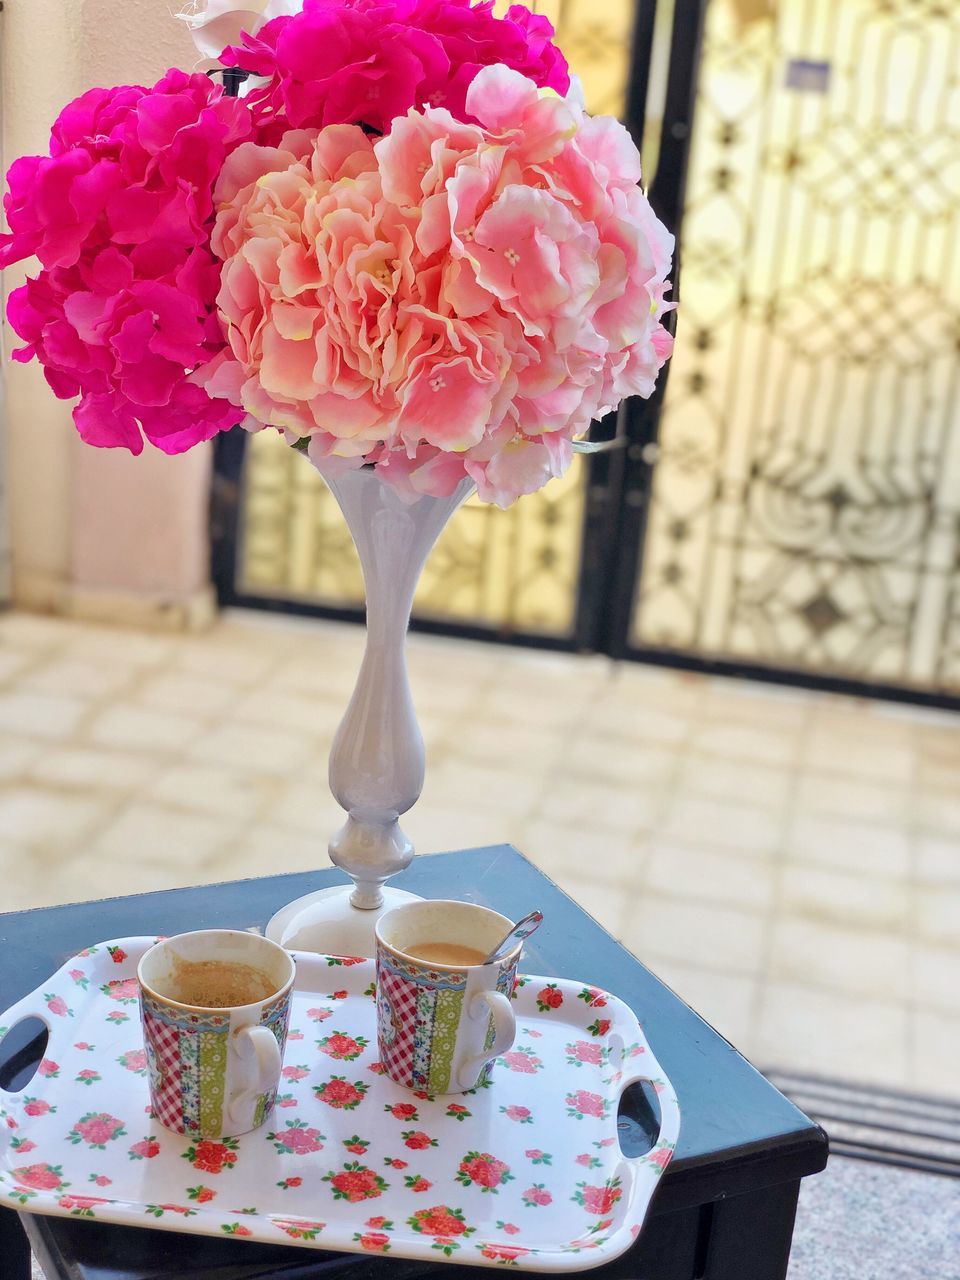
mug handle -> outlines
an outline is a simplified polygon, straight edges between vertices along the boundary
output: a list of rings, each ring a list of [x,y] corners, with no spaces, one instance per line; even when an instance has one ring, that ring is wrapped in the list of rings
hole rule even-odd
[[[282,1062],[282,1055],[277,1039],[269,1028],[262,1026],[245,1026],[236,1032],[233,1045],[244,1069],[246,1084],[233,1094],[229,1100],[227,1110],[230,1121],[235,1124],[246,1124],[249,1118],[249,1110],[259,1096],[270,1092],[279,1085]]]
[[[472,1022],[492,1016],[494,1023],[494,1042],[492,1046],[464,1062],[456,1073],[458,1085],[465,1090],[475,1086],[480,1072],[487,1062],[509,1050],[514,1042],[516,1034],[516,1019],[511,999],[502,993],[494,991],[481,991],[476,994],[471,1002],[468,1015]]]

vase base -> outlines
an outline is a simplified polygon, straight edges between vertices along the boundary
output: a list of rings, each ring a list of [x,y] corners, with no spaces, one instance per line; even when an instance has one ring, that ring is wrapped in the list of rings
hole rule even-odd
[[[279,910],[266,925],[265,934],[267,938],[289,949],[326,954],[374,958],[376,950],[375,926],[378,919],[387,911],[406,902],[419,900],[419,896],[390,886],[383,886],[383,906],[370,910],[357,909],[349,901],[354,886],[347,884],[317,891],[295,900]]]

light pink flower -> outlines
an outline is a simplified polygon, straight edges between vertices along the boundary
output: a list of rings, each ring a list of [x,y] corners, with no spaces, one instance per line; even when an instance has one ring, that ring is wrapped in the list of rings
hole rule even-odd
[[[670,345],[661,321],[672,240],[655,218],[638,186],[639,158],[627,132],[613,119],[589,120],[578,106],[539,93],[534,83],[503,67],[486,67],[467,90],[467,110],[480,124],[461,123],[443,109],[412,110],[377,144],[355,125],[288,132],[276,148],[244,144],[229,158],[214,195],[221,206],[212,245],[225,262],[219,304],[230,347],[196,376],[211,396],[227,398],[253,420],[308,440],[310,458],[320,466],[330,457],[376,464],[383,480],[410,494],[448,495],[468,476],[484,499],[504,506],[567,470],[576,438],[629,394],[649,394]]]

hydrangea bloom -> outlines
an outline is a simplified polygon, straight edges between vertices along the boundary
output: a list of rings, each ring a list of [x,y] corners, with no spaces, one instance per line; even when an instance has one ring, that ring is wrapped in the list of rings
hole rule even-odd
[[[468,475],[484,499],[505,505],[567,468],[574,439],[628,394],[649,395],[671,345],[662,323],[672,242],[639,189],[639,156],[627,131],[612,118],[588,118],[577,105],[540,93],[530,80],[501,66],[481,70],[467,93],[466,109],[480,124],[460,122],[444,109],[411,110],[376,144],[356,125],[288,133],[277,148],[242,145],[228,160],[215,196],[222,204],[212,244],[225,263],[219,303],[231,348],[201,371],[208,392],[229,398],[258,421],[310,439],[310,455],[376,463],[383,479],[417,493],[448,494]]]
[[[565,94],[570,83],[566,60],[552,42],[554,31],[546,17],[534,15],[523,4],[512,5],[504,19],[493,17],[493,0],[471,5],[471,0],[305,0],[302,13],[274,18],[255,35],[245,35],[242,47],[225,49],[223,61],[267,78],[267,83],[252,89],[247,98],[258,121],[258,141],[276,144],[288,127],[319,127],[336,123],[361,123],[378,132],[387,133],[393,120],[413,106],[443,106],[460,119],[468,115],[466,93],[481,67],[499,63],[524,74],[540,86]]]
[[[230,151],[251,136],[251,116],[243,103],[226,97],[206,76],[171,71],[152,89],[136,86],[92,90],[65,107],[52,131],[49,157],[23,157],[10,168],[5,206],[10,233],[0,236],[0,268],[36,253],[45,270],[9,297],[9,321],[27,345],[13,354],[16,360],[40,359],[51,387],[60,398],[82,397],[73,414],[81,436],[90,443],[142,451],[142,433],[167,452],[179,452],[231,425],[236,415],[221,401],[213,400],[187,375],[204,364],[224,346],[215,306],[220,270],[208,247],[214,212],[212,190]]]

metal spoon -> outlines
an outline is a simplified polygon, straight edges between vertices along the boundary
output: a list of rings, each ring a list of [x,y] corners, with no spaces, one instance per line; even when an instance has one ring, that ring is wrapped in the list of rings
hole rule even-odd
[[[484,965],[492,964],[500,960],[509,953],[518,941],[525,939],[534,933],[539,927],[543,919],[543,913],[536,909],[516,923],[493,951],[483,961]]]

